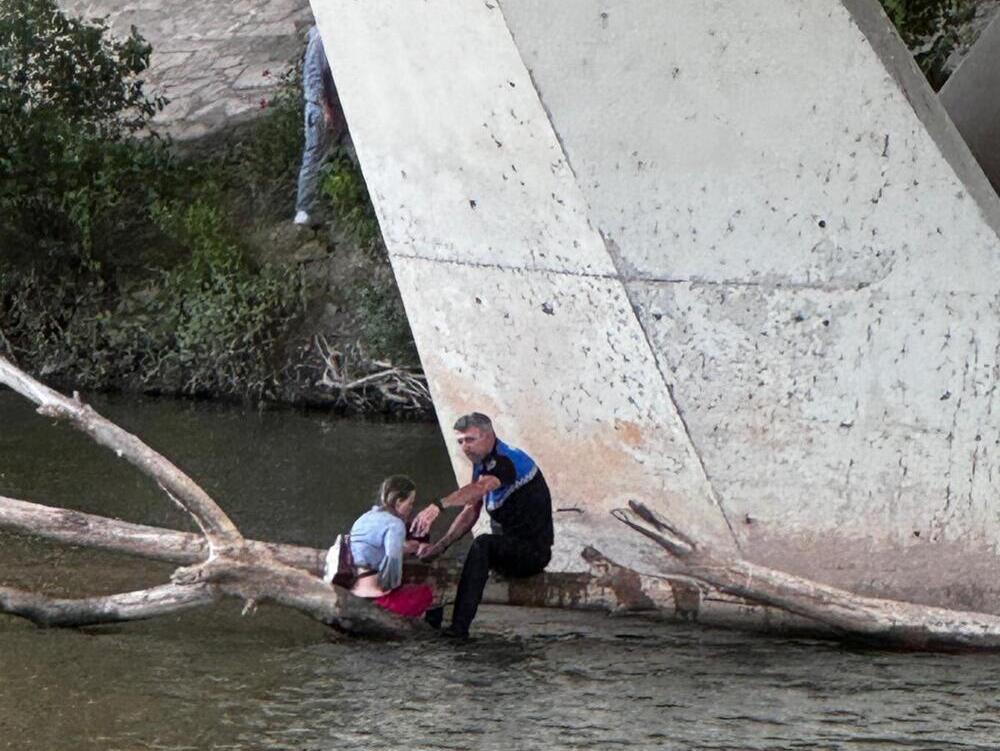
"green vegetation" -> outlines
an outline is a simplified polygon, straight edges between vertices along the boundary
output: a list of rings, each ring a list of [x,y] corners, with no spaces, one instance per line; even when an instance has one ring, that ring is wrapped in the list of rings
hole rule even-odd
[[[961,30],[974,17],[976,10],[975,0],[881,0],[884,9],[899,31],[904,41],[913,52],[916,60],[935,90],[943,86],[948,74],[945,65],[950,55],[962,41]]]
[[[301,341],[310,337],[309,296],[330,292],[314,280],[311,287],[292,257],[302,242],[318,243],[316,237],[291,236],[290,217],[302,144],[301,84],[296,66],[284,73],[264,115],[211,146],[180,156],[162,139],[149,133],[150,120],[166,101],[143,90],[151,49],[134,28],[125,39],[112,38],[105,22],[67,18],[51,0],[11,0],[0,7],[0,350],[57,384],[95,389],[129,388],[148,392],[247,398],[294,398],[305,356]],[[325,174],[325,187],[341,237],[338,253],[359,252],[340,307],[350,309],[363,349],[370,357],[417,360],[363,180],[346,152],[337,152]]]
[[[37,266],[0,271],[0,303],[5,337],[14,355],[31,363],[32,370],[53,378],[89,388],[105,389],[125,386],[146,391],[207,395],[233,395],[256,398],[273,396],[277,391],[283,336],[299,308],[296,278],[287,270],[254,268],[243,255],[215,209],[199,202],[182,208],[156,208],[154,216],[166,234],[193,249],[187,261],[130,282],[130,287],[109,285],[96,270],[83,268],[77,275],[44,276]]]
[[[361,248],[370,253],[384,252],[380,230],[363,176],[354,162],[342,147],[334,151],[324,166],[321,187],[334,212],[338,226],[343,234],[351,239]]]
[[[7,0],[0,9],[0,241],[36,256],[44,255],[88,261],[101,259],[101,252],[119,240],[125,224],[142,214],[153,186],[146,177],[161,173],[170,157],[157,139],[131,139],[165,103],[162,98],[145,96],[139,76],[147,69],[151,50],[135,30],[124,40],[109,39],[103,21],[86,22],[65,17],[51,0]]]
[[[376,358],[409,364],[419,362],[409,325],[394,279],[387,269],[386,253],[377,219],[361,172],[344,149],[336,149],[324,167],[321,187],[330,204],[340,235],[346,238],[365,254],[364,278],[352,287],[348,295],[350,307],[358,313],[358,326],[362,341],[369,353]]]

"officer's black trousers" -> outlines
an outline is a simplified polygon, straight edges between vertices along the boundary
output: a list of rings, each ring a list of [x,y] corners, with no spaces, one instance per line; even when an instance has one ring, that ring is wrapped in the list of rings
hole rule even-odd
[[[525,577],[537,574],[544,570],[551,557],[551,549],[545,545],[501,534],[484,534],[474,540],[466,558],[459,583],[452,622],[453,630],[467,632],[477,612],[490,571],[494,570],[506,577]]]

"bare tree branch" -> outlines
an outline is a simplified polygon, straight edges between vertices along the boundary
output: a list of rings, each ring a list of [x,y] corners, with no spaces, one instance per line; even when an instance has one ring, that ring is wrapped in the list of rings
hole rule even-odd
[[[220,598],[220,593],[212,585],[182,586],[169,584],[143,590],[100,597],[74,599],[52,598],[40,594],[7,587],[0,587],[0,611],[25,618],[40,626],[47,627],[85,626],[151,618],[213,603]]]
[[[616,509],[614,517],[666,548],[683,573],[725,592],[755,602],[776,607],[827,625],[845,637],[911,649],[1000,649],[1000,617],[984,613],[966,612],[899,601],[865,597],[800,577],[753,564],[743,560],[717,555],[703,545],[696,545],[669,523],[640,503],[630,500],[629,509]]]
[[[217,550],[240,545],[243,537],[231,520],[199,486],[178,468],[134,436],[103,417],[76,397],[71,400],[38,382],[10,363],[6,358],[0,356],[0,381],[39,405],[38,413],[67,421],[88,435],[99,444],[109,448],[161,484],[192,516],[207,538],[213,555]]]
[[[190,565],[206,561],[209,556],[208,544],[201,535],[157,527],[131,523],[76,511],[48,506],[0,496],[0,528],[27,533],[62,543],[96,548],[154,559],[181,565]],[[325,550],[301,546],[246,540],[245,544],[254,555],[269,554],[282,563],[302,569],[317,576],[322,575]]]
[[[0,609],[48,625],[77,625],[135,619],[212,601],[221,594],[242,598],[249,606],[266,599],[293,607],[339,630],[383,637],[398,637],[430,630],[424,622],[398,617],[337,587],[331,587],[312,574],[278,561],[271,546],[248,544],[234,524],[198,485],[171,463],[134,436],[97,414],[76,397],[70,400],[27,375],[0,356],[0,381],[38,404],[40,413],[66,420],[156,480],[168,495],[190,513],[205,535],[207,552],[185,537],[171,538],[178,547],[170,552],[171,556],[203,555],[197,565],[175,572],[172,585],[106,597],[62,600],[11,589],[1,591]],[[82,531],[69,528],[74,524],[84,527],[92,542],[109,547],[116,532],[129,535],[128,552],[140,552],[150,547],[149,530],[119,522],[118,529],[94,531],[91,518],[73,512],[29,509],[20,501],[3,504],[2,512],[10,526],[15,518],[42,517],[51,534],[64,540]],[[315,568],[316,556],[307,554],[302,562]]]

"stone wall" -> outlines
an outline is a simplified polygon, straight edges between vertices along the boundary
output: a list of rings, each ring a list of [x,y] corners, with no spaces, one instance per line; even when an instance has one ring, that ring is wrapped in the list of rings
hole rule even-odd
[[[133,24],[154,47],[148,88],[158,90],[171,101],[154,122],[161,131],[183,141],[215,133],[247,120],[263,110],[276,87],[280,76],[301,54],[304,47],[304,31],[313,20],[307,0],[247,0],[231,3],[206,2],[191,3],[180,0],[137,0],[125,3],[108,0],[59,0],[65,10],[88,17],[108,17],[114,31],[125,35]]]

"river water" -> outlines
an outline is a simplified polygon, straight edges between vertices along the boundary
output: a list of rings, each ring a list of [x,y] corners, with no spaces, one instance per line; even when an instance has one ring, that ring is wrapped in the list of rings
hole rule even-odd
[[[491,607],[482,609],[472,641],[386,644],[338,637],[301,615],[269,606],[245,616],[236,602],[152,621],[78,630],[42,630],[10,616],[0,616],[0,749],[221,749],[607,749],[1000,749],[1000,656],[903,654],[856,650],[827,643],[588,613]],[[184,467],[218,500],[248,536],[320,546],[362,511],[385,473],[408,471],[429,494],[447,489],[454,479],[436,426],[340,420],[288,411],[265,412],[166,400],[111,399],[95,406]],[[26,401],[0,392],[0,494],[142,522],[187,528],[187,521],[156,488],[131,468],[70,430],[35,415]],[[168,578],[171,566],[0,534],[0,582],[61,595],[100,594],[147,586]]]

